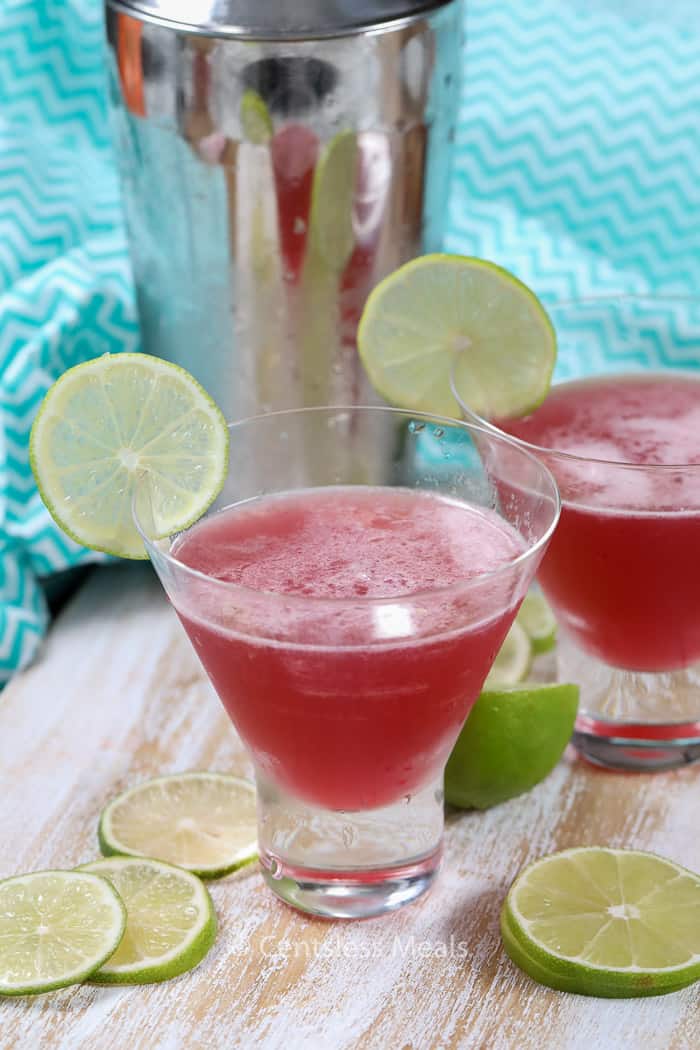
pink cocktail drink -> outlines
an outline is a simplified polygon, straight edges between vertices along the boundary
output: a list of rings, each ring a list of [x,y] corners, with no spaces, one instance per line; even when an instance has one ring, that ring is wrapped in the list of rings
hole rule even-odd
[[[532,445],[566,454],[549,463],[559,483],[563,504],[559,525],[539,572],[539,580],[566,630],[588,651],[611,666],[638,671],[666,671],[685,667],[700,659],[700,617],[697,612],[700,589],[700,563],[697,554],[700,537],[700,473],[674,469],[700,463],[700,380],[685,374],[632,374],[595,377],[557,385],[537,412],[522,420],[499,422],[501,428]],[[620,464],[665,468],[655,471],[621,469]]]
[[[496,580],[465,599],[471,616],[449,591],[443,601],[425,598],[437,625],[431,637],[408,638],[415,595],[469,581],[506,565],[525,550],[523,538],[495,512],[429,492],[349,485],[278,494],[228,508],[191,529],[173,550],[179,561],[214,578],[260,592],[307,600],[294,626],[294,642],[249,635],[196,616],[185,600],[178,603],[178,612],[205,669],[263,776],[297,798],[334,810],[364,810],[390,805],[438,777],[515,613],[514,596]],[[350,603],[342,609],[342,645],[323,644],[322,620],[332,622],[334,601]]]
[[[590,760],[616,769],[649,770],[674,768],[700,759],[700,566],[696,555],[700,541],[700,373],[669,369],[660,371],[608,372],[554,385],[544,403],[528,417],[484,421],[469,408],[467,392],[457,392],[466,418],[495,432],[506,432],[548,466],[557,481],[563,505],[559,525],[537,575],[562,627],[557,652],[558,677],[579,683],[581,691],[574,743]],[[551,310],[561,353],[594,369],[596,360],[640,360],[661,354],[664,360],[696,362],[700,336],[700,300],[621,296],[560,304]]]
[[[457,422],[386,408],[330,408],[271,413],[230,426],[229,467],[218,502],[208,515],[177,537],[163,537],[147,485],[138,491],[134,511],[150,557],[198,655],[252,759],[257,790],[259,856],[264,877],[274,893],[297,908],[326,917],[365,917],[396,908],[426,892],[439,870],[444,813],[442,781],[446,760],[538,565],[557,521],[560,500],[548,469],[512,441]]]

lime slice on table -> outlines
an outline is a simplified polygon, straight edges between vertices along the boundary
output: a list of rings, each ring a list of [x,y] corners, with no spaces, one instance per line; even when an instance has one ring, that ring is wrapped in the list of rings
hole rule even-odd
[[[93,549],[128,558],[146,558],[145,549],[132,519],[132,496],[136,478],[146,478],[150,488],[154,522],[160,536],[184,529],[202,515],[223,486],[228,460],[228,432],[223,415],[204,389],[182,368],[149,355],[126,353],[99,357],[70,369],[50,387],[33,424],[30,441],[30,462],[42,499],[59,526],[76,541]]]
[[[579,690],[577,685],[556,683],[541,685],[528,684],[510,688],[482,692],[468,717],[447,763],[445,774],[445,797],[450,804],[463,808],[486,809],[530,790],[554,769],[571,737],[577,712]]]
[[[126,911],[120,897],[106,880],[93,874],[65,871],[41,871],[9,878],[0,882],[0,995],[10,996],[40,993],[82,982],[103,964],[116,950],[125,931]]]
[[[203,883],[195,875],[169,864],[144,858],[115,857],[85,864],[78,870],[103,876],[114,887],[125,904],[128,918],[123,938],[116,951],[90,979],[93,983],[108,984],[127,983],[138,984],[159,982],[182,974],[198,965],[214,943],[217,925],[212,901]]]
[[[545,857],[526,868],[513,883],[501,912],[501,929],[505,949],[514,962],[536,980],[557,989],[587,995],[607,997],[649,996],[675,991],[700,979],[700,877],[667,859],[641,851],[592,847],[567,850]]]
[[[115,854],[158,858],[207,878],[221,877],[257,858],[256,796],[254,787],[250,782],[225,774],[206,772],[191,772],[154,778],[129,789],[110,802],[101,813],[98,834],[100,849],[107,857]]]
[[[462,414],[451,389],[451,375],[463,401],[477,414],[489,417],[519,416],[530,412],[544,400],[549,388],[556,355],[556,337],[548,315],[534,293],[509,272],[485,260],[446,254],[429,254],[409,262],[379,283],[367,299],[358,332],[358,350],[373,387],[388,401],[405,408],[452,416]]]
[[[530,669],[532,662],[532,647],[528,635],[522,626],[516,620],[511,626],[484,682],[484,689],[490,689],[513,685],[523,681]]]
[[[556,644],[557,624],[553,613],[547,601],[539,591],[531,591],[526,595],[515,621],[524,629],[528,636],[534,653],[542,653],[551,650]]]

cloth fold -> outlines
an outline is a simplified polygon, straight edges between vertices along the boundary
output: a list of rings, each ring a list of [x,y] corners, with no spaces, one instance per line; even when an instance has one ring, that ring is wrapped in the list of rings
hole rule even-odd
[[[90,0],[10,0],[0,8],[0,228],[0,685],[33,658],[47,627],[48,613],[39,578],[100,557],[75,545],[52,521],[36,490],[29,464],[28,443],[32,420],[47,388],[66,368],[102,353],[138,348],[138,330],[134,296],[107,120],[107,100],[101,3]]]

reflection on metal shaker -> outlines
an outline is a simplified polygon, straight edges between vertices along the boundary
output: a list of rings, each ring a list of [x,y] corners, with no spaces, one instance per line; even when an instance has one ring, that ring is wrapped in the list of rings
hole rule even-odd
[[[182,364],[203,383],[231,419],[280,408],[323,403],[354,404],[377,400],[364,377],[355,346],[356,327],[366,296],[376,282],[402,262],[422,252],[440,249],[447,196],[453,123],[459,96],[461,0],[335,0],[261,4],[255,0],[199,0],[185,8],[202,20],[184,24],[179,0],[106,0],[115,139],[145,350]]]

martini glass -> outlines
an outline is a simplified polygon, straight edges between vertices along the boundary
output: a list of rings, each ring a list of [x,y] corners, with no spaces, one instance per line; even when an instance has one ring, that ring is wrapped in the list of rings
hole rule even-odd
[[[230,426],[230,464],[223,491],[206,516],[180,535],[160,538],[145,484],[136,494],[135,515],[151,560],[203,665],[253,760],[258,796],[259,852],[265,881],[280,898],[302,910],[327,917],[365,917],[398,907],[428,890],[439,868],[443,822],[443,772],[447,758],[535,572],[558,518],[560,500],[548,468],[508,439],[465,424],[381,407],[297,409],[248,419]]]
[[[490,421],[492,433],[507,432],[540,458],[555,475],[562,498],[561,522],[539,572],[539,581],[559,620],[558,671],[560,678],[581,684],[581,699],[574,741],[585,757],[601,765],[624,770],[668,769],[700,759],[700,469],[700,371],[691,371],[700,364],[700,300],[678,298],[615,296],[560,304],[549,311],[558,336],[560,381],[554,384],[544,405],[527,418]],[[490,426],[469,408],[467,392],[458,390],[452,385],[467,420]]]

